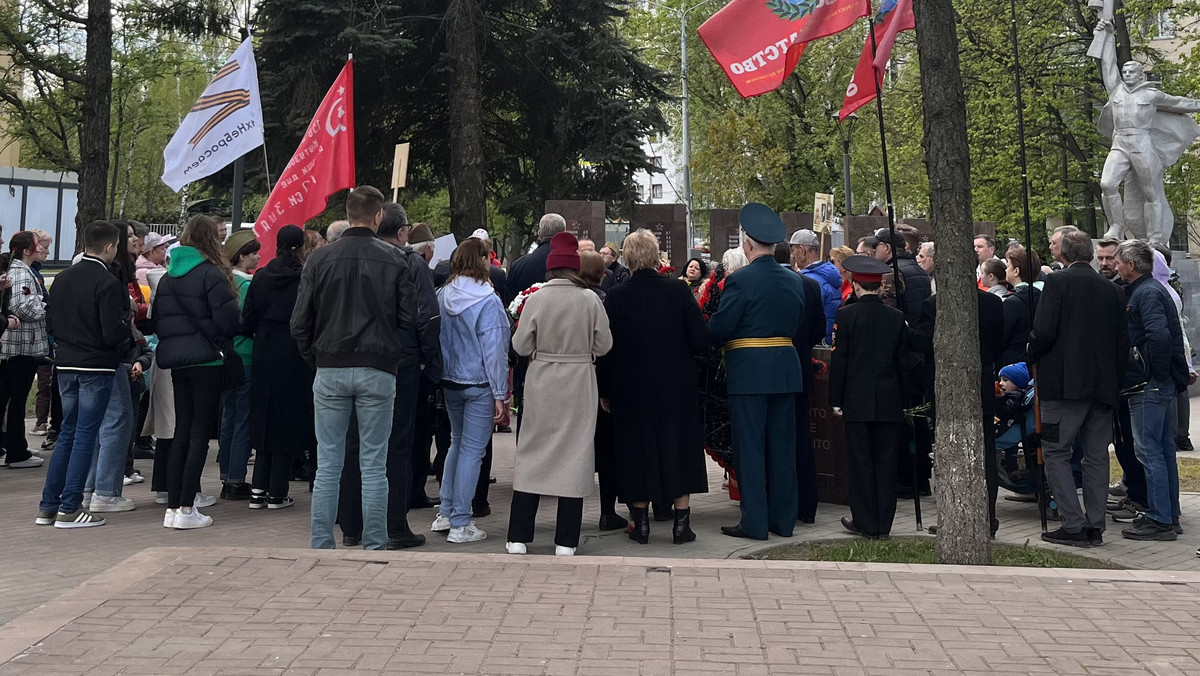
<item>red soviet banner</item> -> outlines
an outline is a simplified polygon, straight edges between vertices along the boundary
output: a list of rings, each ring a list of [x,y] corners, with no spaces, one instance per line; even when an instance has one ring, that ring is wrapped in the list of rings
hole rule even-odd
[[[876,38],[876,50],[872,49],[871,35],[867,35],[865,45],[850,83],[838,119],[840,121],[862,106],[876,98],[877,88],[882,86],[884,73],[899,32],[916,28],[912,5],[912,0],[884,0],[879,11],[873,19],[872,25]],[[876,84],[871,83],[872,73],[876,79]]]
[[[260,267],[275,257],[275,234],[278,229],[288,224],[302,226],[325,210],[328,197],[336,191],[355,187],[355,164],[353,110],[353,61],[348,61],[317,110],[298,148],[284,169],[255,224],[254,231],[261,246]]]
[[[869,0],[732,0],[699,28],[698,33],[739,93],[746,98],[773,91],[792,73],[808,42],[837,33],[850,27],[857,19],[869,15]]]

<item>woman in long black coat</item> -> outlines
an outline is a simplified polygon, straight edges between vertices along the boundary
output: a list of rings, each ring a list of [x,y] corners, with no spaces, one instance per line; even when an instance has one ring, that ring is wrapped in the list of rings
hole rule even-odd
[[[253,276],[243,309],[244,334],[254,337],[253,369],[251,376],[251,446],[258,451],[253,476],[250,509],[279,509],[293,504],[288,492],[293,454],[315,447],[312,388],[315,374],[311,367],[304,361],[290,332],[290,321],[296,301],[302,268],[301,252],[304,242],[304,233],[299,227],[289,225],[280,230],[277,237],[277,256]]]
[[[658,241],[650,231],[639,230],[625,239],[625,259],[633,274],[628,282],[610,290],[605,302],[613,338],[613,349],[600,362],[602,395],[612,413],[619,497],[629,505],[634,524],[629,537],[645,545],[649,537],[649,502],[674,502],[673,542],[679,544],[696,539],[690,527],[690,494],[708,492],[704,447],[700,390],[694,356],[701,356],[712,340],[699,308],[686,283],[657,275]]]

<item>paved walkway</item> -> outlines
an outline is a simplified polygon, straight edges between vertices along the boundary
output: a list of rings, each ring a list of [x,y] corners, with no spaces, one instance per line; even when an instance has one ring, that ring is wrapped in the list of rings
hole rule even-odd
[[[0,676],[23,674],[281,674],[311,676],[341,674],[562,674],[595,675],[727,673],[736,674],[1200,674],[1200,573],[1141,571],[1056,571],[883,565],[540,556],[209,548],[149,549],[49,604],[0,629]]]

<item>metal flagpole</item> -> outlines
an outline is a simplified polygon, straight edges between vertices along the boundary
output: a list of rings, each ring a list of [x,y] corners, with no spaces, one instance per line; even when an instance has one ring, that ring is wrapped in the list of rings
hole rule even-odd
[[[873,66],[872,74],[876,92],[877,113],[880,135],[889,231],[889,246],[892,252],[893,283],[897,306],[901,305],[901,281],[898,265],[898,254],[895,248],[895,211],[890,178],[890,170],[887,149],[885,123],[880,78]],[[915,516],[917,530],[923,530],[916,452],[915,446],[913,452],[913,487]],[[869,31],[873,59],[877,58],[877,43],[873,13],[873,9],[869,19]]]
[[[1022,182],[1022,193],[1026,258],[1026,267],[1031,269],[1021,271],[1023,275],[1028,275],[1030,299],[1029,307],[1031,328],[1035,314],[1036,298],[1033,284],[1036,279],[1037,271],[1031,268],[1032,236],[1026,142],[1024,118],[1023,92],[1019,54],[1017,17],[1015,0],[1010,0],[1011,19],[1010,30],[1014,62],[1014,77],[1016,98],[1019,144],[1019,158]],[[1042,529],[1045,533],[1048,527],[1043,454],[1041,444],[1042,422],[1040,412],[1040,401],[1037,395],[1036,366],[1034,372],[1034,389],[1035,424],[1037,468],[1035,475],[1038,494],[1037,499]]]

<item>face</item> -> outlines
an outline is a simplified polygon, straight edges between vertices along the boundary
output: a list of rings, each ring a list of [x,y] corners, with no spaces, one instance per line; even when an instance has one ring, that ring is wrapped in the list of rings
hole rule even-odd
[[[1123,82],[1130,87],[1134,87],[1140,84],[1144,81],[1144,70],[1141,64],[1134,62],[1127,62],[1122,68],[1121,73]]]
[[[700,265],[697,261],[693,260],[688,263],[685,274],[688,281],[696,281],[700,279],[701,275]]]
[[[252,271],[258,268],[260,257],[260,252],[254,252],[254,253],[242,256],[239,261],[239,265],[238,267],[244,271]]]
[[[227,239],[229,230],[229,226],[227,223],[223,223],[218,230],[218,243],[223,243]]]
[[[605,263],[606,267],[617,261],[617,256],[612,250],[612,249],[606,246],[600,250],[600,254]]]
[[[44,262],[47,260],[52,240],[48,239],[43,240],[39,239],[37,242],[37,255],[35,261]]]
[[[1129,282],[1133,282],[1141,276],[1136,270],[1132,262],[1126,262],[1118,258],[1115,261],[1117,272],[1124,281]]]
[[[1055,233],[1051,236],[1049,248],[1055,261],[1064,262],[1061,256],[1061,249],[1062,233]]]
[[[1102,247],[1097,247],[1096,252],[1099,265],[1099,270],[1102,275],[1110,278],[1117,274],[1116,261],[1116,246],[1106,246]]]
[[[146,259],[153,263],[160,265],[165,261],[166,255],[167,245],[163,244],[155,247],[145,254]]]
[[[1013,260],[1009,258],[1006,274],[1006,280],[1010,285],[1015,286],[1023,281],[1020,278],[1020,271],[1016,266]]]
[[[808,251],[804,246],[793,245],[790,247],[791,253],[791,258],[794,266],[798,268],[804,268],[809,264],[808,257]]]
[[[874,249],[874,253],[873,257],[879,260],[887,262],[891,260],[891,247],[886,244],[878,244]]]
[[[1000,385],[1002,392],[1009,393],[1017,391],[1018,389],[1015,383],[1006,377],[1000,376]]]
[[[995,252],[995,246],[989,246],[987,240],[983,238],[978,238],[974,240],[974,249],[976,253],[978,262],[981,263],[993,257]]]
[[[875,257],[875,249],[871,247],[864,241],[859,243],[856,252],[859,255],[864,255],[873,258]]]
[[[128,249],[130,254],[136,256],[141,253],[142,239],[137,237],[133,228],[128,226],[127,231],[127,241]]]
[[[595,252],[595,243],[590,240],[583,240],[578,242],[578,252],[591,251]]]
[[[916,260],[920,267],[928,274],[932,274],[934,269],[934,257],[928,253],[928,247],[922,246],[916,256]]]

